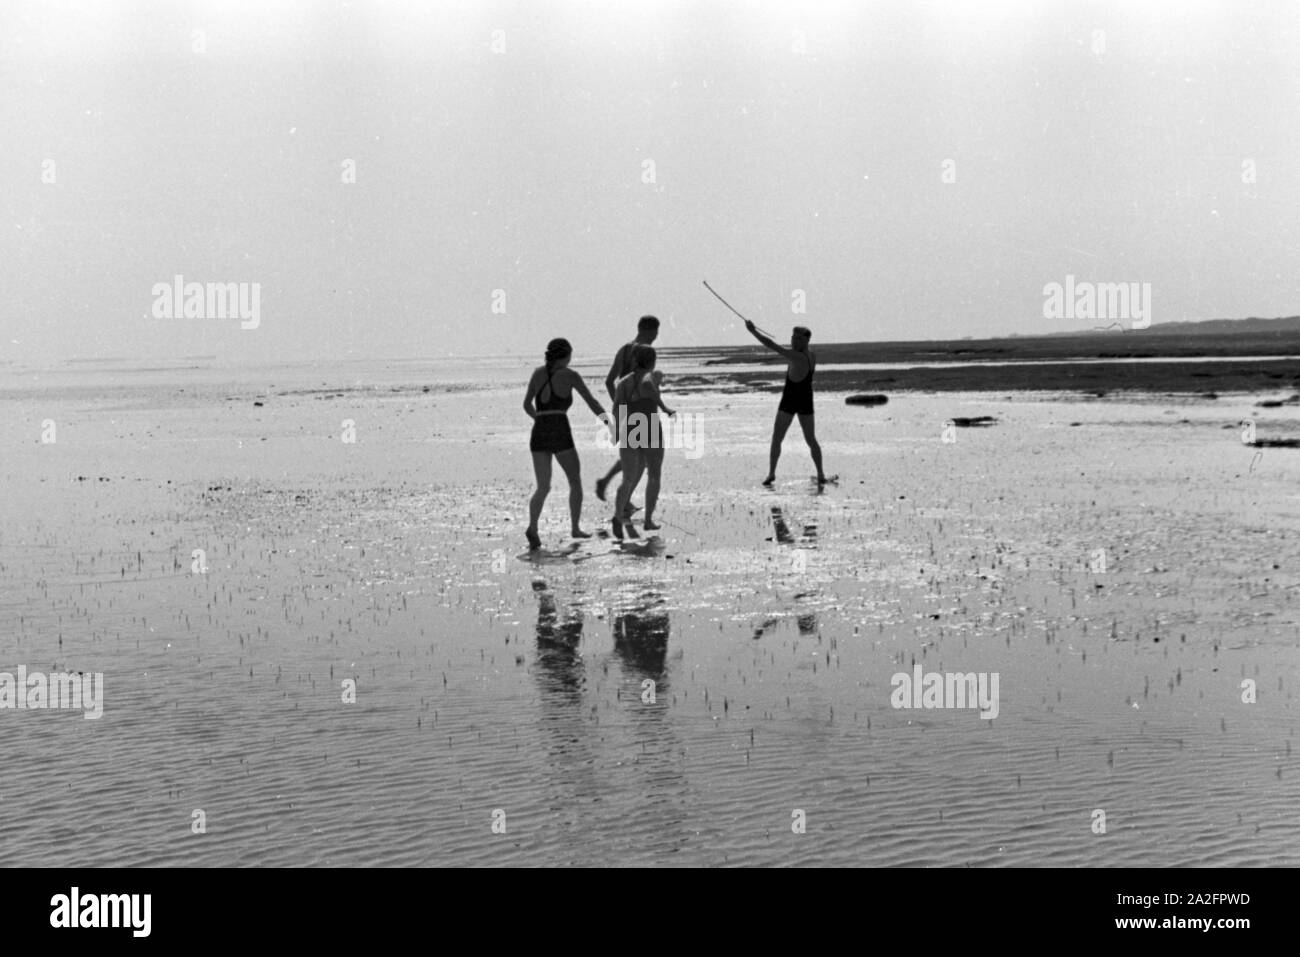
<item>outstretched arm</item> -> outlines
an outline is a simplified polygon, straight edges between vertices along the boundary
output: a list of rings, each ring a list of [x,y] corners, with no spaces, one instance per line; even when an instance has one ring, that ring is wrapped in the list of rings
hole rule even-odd
[[[752,321],[746,320],[746,327],[751,334],[763,345],[768,348],[779,353],[787,359],[794,359],[801,356],[801,354],[792,349],[781,346],[768,337],[763,335],[757,331]]]

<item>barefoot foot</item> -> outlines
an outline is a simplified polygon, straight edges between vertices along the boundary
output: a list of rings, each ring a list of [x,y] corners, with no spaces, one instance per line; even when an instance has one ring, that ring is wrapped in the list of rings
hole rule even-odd
[[[587,533],[579,528],[574,528],[571,532],[571,537],[577,539],[586,539],[592,537],[591,533]]]
[[[770,475],[764,479],[761,484],[766,487],[770,487],[774,485],[775,477],[776,476]]]
[[[529,544],[530,550],[541,550],[541,540],[536,530],[531,528],[526,530],[526,536]]]
[[[647,516],[642,523],[644,528],[651,531],[658,530],[662,527]]]

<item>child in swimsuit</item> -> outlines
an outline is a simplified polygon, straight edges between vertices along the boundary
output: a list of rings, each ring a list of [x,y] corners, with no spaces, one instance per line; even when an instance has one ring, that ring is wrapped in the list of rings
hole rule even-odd
[[[625,526],[630,537],[639,537],[625,515],[632,492],[644,472],[648,473],[644,525],[647,530],[656,530],[661,527],[654,522],[653,516],[660,490],[660,477],[664,453],[659,417],[660,408],[670,416],[676,414],[663,403],[658,384],[659,378],[655,372],[656,354],[652,346],[640,345],[634,350],[633,371],[618,381],[614,399],[617,418],[617,429],[623,478],[616,497],[615,514],[610,523],[616,538],[623,539]]]
[[[606,388],[612,403],[614,399],[616,382],[633,371],[633,359],[636,347],[640,345],[650,346],[656,340],[660,323],[656,316],[644,315],[638,320],[636,339],[620,347],[605,379]],[[623,467],[620,458],[610,469],[603,478],[597,480],[595,488],[597,496],[601,501],[605,500],[607,486]]]

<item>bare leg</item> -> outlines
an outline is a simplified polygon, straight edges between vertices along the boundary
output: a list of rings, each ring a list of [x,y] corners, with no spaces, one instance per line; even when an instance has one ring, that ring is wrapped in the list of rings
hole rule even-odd
[[[605,501],[607,487],[609,483],[623,468],[621,461],[616,461],[603,478],[599,479],[596,484],[596,492],[597,496],[601,501]]]
[[[556,453],[556,457],[564,471],[569,484],[569,506],[571,517],[571,536],[577,538],[587,538],[591,535],[581,530],[580,520],[583,497],[583,491],[581,486],[580,463],[576,449],[570,449],[563,452]]]
[[[596,484],[596,490],[597,496],[601,501],[605,501],[608,488],[608,483],[623,470],[623,464],[621,460],[613,465],[604,478],[598,480]],[[637,507],[629,499],[628,510],[628,517]]]
[[[821,448],[815,436],[815,418],[813,414],[805,415],[801,414],[798,419],[806,442],[808,446],[817,471],[817,477],[820,483],[825,480]]]
[[[651,448],[645,449],[645,457],[647,476],[645,512],[643,526],[649,530],[654,530],[660,527],[653,521],[653,517],[660,491],[661,473],[664,456],[664,448]]]
[[[615,516],[612,522],[616,537],[622,538],[622,527],[630,499],[635,486],[640,480],[645,468],[644,454],[639,449],[622,449],[620,453],[622,464],[622,480],[617,493],[615,507]],[[637,537],[634,530],[629,524],[628,529],[631,537]]]
[[[526,531],[530,545],[534,548],[540,548],[537,526],[544,504],[550,489],[552,471],[551,452],[533,452],[532,457],[537,484],[537,488],[530,501],[530,522]]]
[[[777,464],[780,456],[782,442],[793,420],[794,416],[790,413],[778,410],[775,421],[770,451],[770,464],[768,476],[762,484],[769,485],[774,482]]]

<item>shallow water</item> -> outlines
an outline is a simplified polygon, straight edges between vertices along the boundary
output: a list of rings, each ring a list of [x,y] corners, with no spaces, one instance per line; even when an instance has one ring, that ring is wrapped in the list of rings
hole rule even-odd
[[[521,382],[497,388],[502,364],[483,363],[456,379],[414,366],[142,373],[3,381],[0,668],[103,671],[105,715],[0,710],[0,746],[11,761],[0,787],[0,864],[528,864],[1243,865],[1300,863],[1293,743],[1300,576],[1300,451],[1245,448],[1235,422],[1255,414],[1250,396],[1197,400],[895,394],[884,408],[845,408],[842,395],[818,394],[818,427],[828,466],[841,480],[818,494],[797,426],[789,433],[776,490],[760,489],[775,396],[698,390],[668,401],[700,419],[699,457],[668,451],[659,537],[630,547],[597,537],[568,552],[565,481],[558,469],[541,528],[547,554],[528,556],[522,534],[532,481]],[[916,662],[927,671],[998,672],[999,712],[894,709],[890,678]],[[589,489],[614,456],[597,445],[595,420],[578,404],[572,416],[582,455],[588,529],[608,515]],[[946,419],[982,414],[999,423],[941,440]],[[1256,420],[1261,435],[1295,432],[1294,409]],[[56,443],[39,442],[44,419],[57,423]],[[356,704],[342,703],[343,679],[356,680]],[[1257,683],[1257,703],[1241,703],[1244,679]],[[194,810],[206,813],[207,834],[190,833]],[[206,551],[207,573],[192,572],[193,549]],[[1106,572],[1090,571],[1095,549],[1106,549]],[[791,833],[794,811],[806,813],[806,834]],[[1091,830],[1096,809],[1106,811],[1106,834]]]

